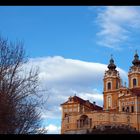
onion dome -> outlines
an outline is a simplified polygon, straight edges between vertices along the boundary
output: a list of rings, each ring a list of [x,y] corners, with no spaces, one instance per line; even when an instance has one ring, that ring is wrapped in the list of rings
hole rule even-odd
[[[134,56],[134,61],[133,59],[132,64],[136,66],[140,65],[140,62],[139,57],[137,53],[137,49],[136,52]]]
[[[116,68],[116,64],[115,66],[114,61],[111,54],[110,64],[108,65],[108,69],[111,70],[115,70]]]

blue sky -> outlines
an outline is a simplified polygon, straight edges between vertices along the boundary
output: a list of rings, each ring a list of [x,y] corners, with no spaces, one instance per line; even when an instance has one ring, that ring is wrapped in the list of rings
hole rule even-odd
[[[132,44],[128,44],[128,41],[118,45],[124,45],[123,50],[118,52],[114,49],[109,49],[97,44],[97,33],[100,32],[101,27],[99,26],[99,22],[97,21],[97,17],[101,9],[105,9],[105,7],[99,6],[92,7],[82,6],[31,6],[33,7],[27,6],[10,6],[6,7],[1,5],[0,10],[0,18],[2,19],[0,23],[0,34],[7,37],[11,40],[21,40],[25,43],[26,51],[31,57],[54,56],[59,55],[68,58],[84,60],[84,61],[108,63],[108,61],[110,54],[114,54],[114,58],[120,59],[125,56],[127,57],[131,50],[132,49],[128,50],[128,46],[134,48],[133,50],[138,49],[139,45],[138,34],[140,33],[135,30],[135,34],[133,34],[131,40]],[[130,55],[131,59],[134,52],[133,51]],[[120,66],[123,66],[121,62],[118,61]],[[132,28],[128,30],[133,30]],[[105,51],[100,51],[103,49]]]
[[[24,46],[27,54],[30,58],[30,63],[31,63],[40,67],[40,80],[43,86],[47,88],[49,92],[43,95],[45,97],[49,94],[50,98],[46,104],[46,110],[44,109],[42,116],[46,129],[49,129],[48,133],[60,133],[61,115],[61,111],[60,104],[64,102],[67,98],[75,93],[79,96],[90,100],[91,101],[96,99],[98,104],[102,106],[102,88],[103,80],[102,82],[103,75],[110,58],[111,53],[122,76],[122,79],[127,80],[127,73],[131,64],[136,48],[140,55],[140,43],[139,39],[140,33],[140,7],[114,6],[42,6],[0,6],[0,34],[4,37],[8,37],[9,40],[13,41],[20,40],[24,42]]]

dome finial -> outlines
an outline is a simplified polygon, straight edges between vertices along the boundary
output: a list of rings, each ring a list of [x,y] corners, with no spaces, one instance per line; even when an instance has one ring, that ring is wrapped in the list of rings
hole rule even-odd
[[[133,59],[132,64],[136,66],[140,65],[139,54],[138,56],[137,50],[135,50],[134,61]]]
[[[109,69],[114,70],[116,69],[116,65],[114,64],[113,55],[111,54],[110,64],[108,66]]]

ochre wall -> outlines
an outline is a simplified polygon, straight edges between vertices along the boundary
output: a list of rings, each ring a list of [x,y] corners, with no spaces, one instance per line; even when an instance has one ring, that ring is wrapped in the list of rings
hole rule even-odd
[[[140,117],[137,116],[140,116],[140,114],[133,113],[129,114],[131,113],[119,112],[120,113],[106,112],[101,111],[99,112],[94,111],[92,112],[84,114],[88,116],[88,117],[92,119],[92,124],[91,128],[93,128],[95,126],[102,124],[112,124],[110,125],[116,124],[120,124],[120,125],[122,124],[129,125],[135,128],[140,131]],[[77,128],[77,120],[79,120],[79,119],[81,115],[82,114],[75,114],[77,115],[73,115],[69,117],[69,123],[65,122],[65,120],[63,120],[62,125],[61,132],[62,134],[66,132],[66,131],[73,130],[84,129],[82,128]],[[137,120],[139,120],[139,124],[138,122]]]

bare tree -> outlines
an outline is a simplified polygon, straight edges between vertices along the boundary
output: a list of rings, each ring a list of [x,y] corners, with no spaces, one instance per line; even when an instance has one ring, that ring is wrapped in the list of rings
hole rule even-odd
[[[25,71],[24,66],[28,61],[27,62],[27,57],[25,56],[25,52],[23,48],[23,44],[21,42],[15,43],[9,43],[7,39],[2,39],[4,38],[0,37],[0,134],[23,134],[38,133],[42,133],[43,131],[44,130],[40,130],[41,125],[40,120],[40,113],[35,109],[37,108],[39,104],[36,99],[38,84],[38,69],[30,68],[32,69]]]

